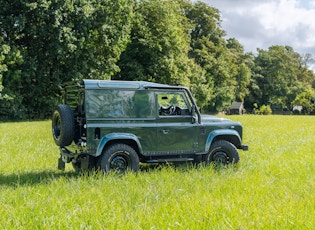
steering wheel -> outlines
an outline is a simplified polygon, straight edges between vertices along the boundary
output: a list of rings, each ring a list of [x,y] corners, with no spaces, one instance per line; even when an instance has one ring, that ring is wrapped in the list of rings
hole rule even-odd
[[[169,109],[169,114],[172,115],[176,115],[176,107],[173,105],[171,105]]]

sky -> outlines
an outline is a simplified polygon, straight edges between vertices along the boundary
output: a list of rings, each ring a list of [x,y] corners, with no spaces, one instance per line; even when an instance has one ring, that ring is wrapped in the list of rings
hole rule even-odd
[[[227,34],[226,38],[235,38],[244,46],[245,52],[250,52],[257,53],[257,48],[266,50],[273,45],[291,46],[299,55],[310,54],[315,60],[315,0],[200,0],[211,6],[217,8],[220,12],[222,22],[221,27]]]

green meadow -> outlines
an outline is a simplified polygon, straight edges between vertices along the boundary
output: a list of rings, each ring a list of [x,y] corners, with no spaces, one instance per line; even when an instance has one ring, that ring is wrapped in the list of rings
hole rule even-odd
[[[244,143],[249,145],[249,151],[245,152],[240,151],[240,161],[237,166],[217,169],[212,167],[194,166],[189,164],[175,165],[158,165],[154,167],[142,165],[138,173],[129,173],[122,175],[113,174],[103,175],[101,173],[75,174],[69,163],[64,172],[57,170],[58,149],[52,139],[50,121],[6,123],[0,123],[0,229],[169,229],[315,229],[315,116],[257,116],[245,115],[243,116],[228,116],[232,120],[241,122],[244,127]]]

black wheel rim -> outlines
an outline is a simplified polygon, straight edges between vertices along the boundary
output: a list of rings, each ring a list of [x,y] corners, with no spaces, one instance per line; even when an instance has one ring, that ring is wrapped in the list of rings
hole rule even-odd
[[[225,152],[221,151],[220,152],[216,152],[213,156],[213,162],[217,165],[227,165],[229,160],[227,154]]]
[[[110,171],[124,172],[128,170],[130,166],[131,162],[129,156],[127,154],[123,153],[116,153],[112,158],[110,162]]]

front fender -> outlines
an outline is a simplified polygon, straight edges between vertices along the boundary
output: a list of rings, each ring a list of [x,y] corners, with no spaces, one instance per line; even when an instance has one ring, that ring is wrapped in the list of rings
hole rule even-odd
[[[242,144],[241,138],[239,134],[236,130],[228,129],[218,129],[220,130],[215,130],[209,133],[206,143],[205,150],[205,152],[208,152],[212,143],[215,138],[219,137],[219,139],[224,139],[233,143],[237,148],[241,148],[241,142]]]
[[[126,133],[111,133],[102,137],[97,148],[96,155],[96,157],[101,155],[104,148],[108,142],[115,140],[131,140],[135,142],[136,142],[137,145],[140,152],[141,154],[142,152],[142,150],[140,142],[138,138],[134,134]]]

